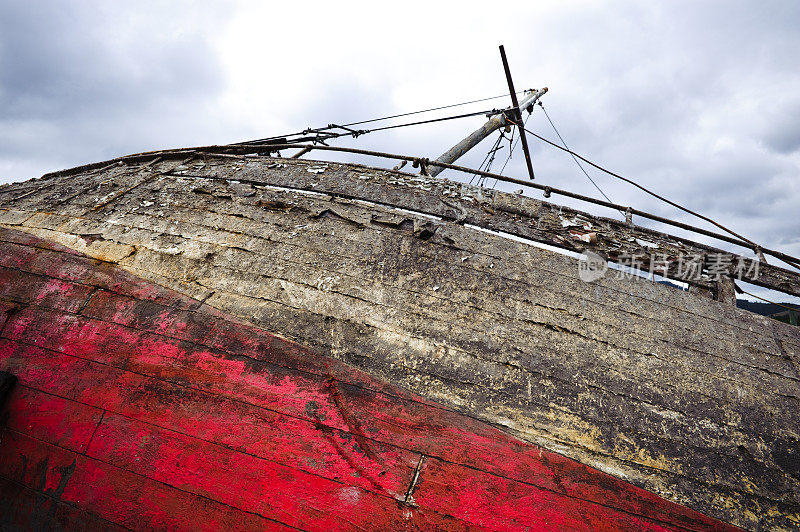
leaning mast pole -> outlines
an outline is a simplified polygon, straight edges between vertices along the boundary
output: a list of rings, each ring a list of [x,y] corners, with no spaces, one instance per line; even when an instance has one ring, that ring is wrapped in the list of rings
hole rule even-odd
[[[521,117],[521,109],[531,108],[541,96],[549,90],[545,87],[528,95],[516,109],[512,108],[507,109],[500,114],[489,119],[485,124],[458,143],[429,164],[427,170],[429,176],[436,176],[445,168],[434,163],[452,164],[454,162],[478,144],[493,132],[515,122],[516,118],[510,115],[516,110]]]

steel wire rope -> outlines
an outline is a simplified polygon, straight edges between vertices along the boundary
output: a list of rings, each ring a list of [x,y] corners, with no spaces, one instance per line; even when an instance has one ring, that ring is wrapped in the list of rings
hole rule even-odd
[[[366,134],[374,132],[452,120],[482,115],[490,116],[502,113],[504,110],[494,109],[486,110],[419,121],[392,125],[363,130],[349,130],[345,133],[331,132],[326,132],[324,127],[317,130],[306,130],[302,132],[284,136],[279,136],[236,143],[229,146],[243,146],[256,145],[262,143],[268,145],[270,140],[279,140],[284,141],[278,144],[292,144],[309,141],[315,144],[319,143],[324,145],[324,141],[336,138],[348,136],[357,137]],[[301,135],[315,135],[288,140],[286,137]]]
[[[504,132],[501,131],[493,146],[489,150],[483,160],[478,167],[478,171],[487,171],[488,173],[488,168],[483,170],[484,166],[491,157],[493,158],[494,153],[503,147],[499,146],[501,142],[504,137]],[[480,177],[477,173],[473,173],[470,179],[469,184],[471,185],[477,176],[480,184]]]
[[[590,176],[583,167],[578,159],[574,155],[570,154],[572,158],[583,173],[587,178],[608,202],[613,203],[612,201]],[[538,104],[541,108],[551,126],[565,148],[569,149],[567,144],[557,129],[540,100]],[[619,211],[624,217],[624,212]]]
[[[500,134],[496,140],[494,145],[487,155],[487,159],[483,168],[479,166],[478,170],[481,170],[485,172],[489,172],[495,160],[497,152],[502,148],[501,144],[504,139],[508,139],[505,134],[505,131],[501,129]],[[475,174],[478,179],[477,187],[478,186],[484,187],[487,180],[486,176],[479,176]],[[512,138],[513,136],[513,129],[512,131]]]
[[[381,121],[406,116],[450,108],[497,99],[508,97],[508,94],[500,95],[463,102],[436,107],[422,110],[404,113],[378,118],[345,124],[346,127],[379,121]],[[520,91],[516,94],[521,94],[526,91]]]
[[[308,128],[302,131],[288,134],[280,135],[237,143],[237,145],[255,143],[295,136],[307,134],[310,132],[319,132],[338,127],[341,128],[347,128],[351,126],[381,121],[408,116],[461,106],[508,97],[508,94],[499,95],[451,104],[420,110],[396,114],[387,116],[348,123],[338,126],[334,124],[330,124],[326,127],[320,128]],[[351,132],[346,134],[339,134],[336,136],[345,136],[354,134]],[[526,91],[518,91],[517,94],[521,94]],[[479,114],[483,114],[486,112],[480,112]],[[371,131],[381,130],[376,129]]]
[[[595,163],[567,148],[561,146],[545,138],[526,128],[525,131],[540,140],[560,150],[567,152],[588,164],[610,175],[626,182],[638,188],[648,194],[676,208],[712,224],[715,226],[749,244],[752,250],[757,253],[761,250],[761,246],[749,239],[737,233],[708,217],[691,210],[652,191],[630,179],[613,172]],[[800,259],[788,260],[784,257],[783,261],[800,270]]]

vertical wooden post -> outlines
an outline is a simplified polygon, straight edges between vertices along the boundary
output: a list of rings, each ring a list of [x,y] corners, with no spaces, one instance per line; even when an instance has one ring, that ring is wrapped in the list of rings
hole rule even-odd
[[[726,275],[722,275],[716,283],[716,291],[714,299],[721,302],[734,306],[736,306],[736,294],[734,281],[733,277]]]
[[[521,142],[526,161],[530,179],[534,181],[534,172],[532,167],[532,163],[527,142],[521,111],[517,99],[505,52],[503,44],[499,47],[504,69],[508,84],[513,106],[512,113],[514,113],[514,119],[517,123]]]

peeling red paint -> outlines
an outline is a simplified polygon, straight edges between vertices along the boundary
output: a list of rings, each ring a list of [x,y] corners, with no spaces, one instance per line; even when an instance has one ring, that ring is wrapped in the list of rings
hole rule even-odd
[[[2,414],[5,425],[0,436],[0,524],[27,526],[105,527],[199,529],[285,529],[344,530],[358,527],[387,530],[532,530],[559,529],[602,530],[727,529],[731,528],[603,473],[511,437],[487,425],[431,403],[358,370],[243,323],[178,294],[146,282],[116,268],[27,235],[4,229],[0,231],[0,370],[12,371],[20,380]]]
[[[34,437],[48,441],[60,446],[80,452],[85,452],[89,442],[102,418],[103,411],[97,408],[45,393],[20,385],[10,398],[6,408],[8,416],[4,421],[6,426]]]

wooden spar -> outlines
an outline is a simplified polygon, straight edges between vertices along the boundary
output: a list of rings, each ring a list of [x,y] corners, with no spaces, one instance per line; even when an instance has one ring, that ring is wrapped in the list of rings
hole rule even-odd
[[[294,158],[294,159],[302,157],[302,156],[311,151],[312,147],[303,147],[301,150],[291,156],[290,158]]]
[[[505,113],[491,118],[482,126],[436,159],[435,163],[451,164],[462,156],[493,132],[510,123]],[[519,110],[534,105],[538,99],[548,91],[546,87],[537,91],[530,95],[519,104]],[[433,177],[445,170],[445,166],[428,165],[428,174]]]
[[[517,98],[503,44],[499,48],[508,85],[513,106],[512,112],[514,116],[514,120],[519,130],[519,134],[526,163],[529,176],[531,180],[534,180],[534,173],[532,163],[525,133],[525,129],[522,120],[521,110],[517,102]]]

